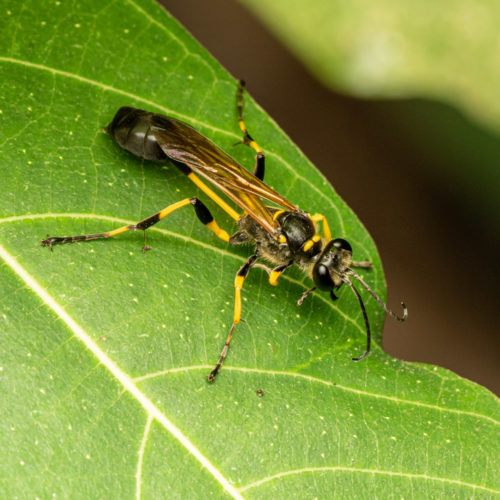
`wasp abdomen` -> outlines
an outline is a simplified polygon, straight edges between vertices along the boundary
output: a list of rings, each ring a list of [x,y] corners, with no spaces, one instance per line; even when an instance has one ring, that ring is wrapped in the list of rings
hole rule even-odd
[[[121,147],[142,158],[155,161],[165,161],[167,157],[159,145],[151,130],[152,123],[156,114],[131,107],[123,107],[118,110],[110,124],[106,129],[111,136]]]

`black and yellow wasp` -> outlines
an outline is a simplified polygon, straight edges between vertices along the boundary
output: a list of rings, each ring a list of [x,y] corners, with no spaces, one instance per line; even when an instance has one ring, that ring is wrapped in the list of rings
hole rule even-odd
[[[241,292],[245,278],[259,259],[264,259],[275,266],[269,270],[269,284],[277,286],[280,275],[290,266],[297,265],[311,276],[314,286],[305,292],[298,302],[299,306],[315,288],[329,292],[333,301],[337,299],[333,291],[346,283],[359,301],[366,327],[367,343],[365,352],[353,360],[358,361],[367,356],[370,350],[371,338],[369,320],[361,297],[351,280],[356,279],[376,300],[389,315],[400,322],[407,318],[407,309],[403,302],[403,317],[394,314],[351,267],[372,267],[369,262],[352,262],[352,246],[342,238],[333,239],[326,218],[321,214],[310,214],[301,210],[264,183],[265,157],[260,147],[247,131],[243,118],[243,95],[244,83],[240,82],[238,89],[238,105],[239,125],[243,134],[243,143],[254,149],[257,155],[253,175],[214,143],[189,125],[173,118],[129,107],[121,107],[105,130],[121,147],[142,158],[158,162],[172,161],[194,184],[236,221],[240,229],[230,237],[226,231],[220,228],[203,202],[195,197],[179,201],[135,224],[121,227],[104,233],[64,237],[47,237],[41,244],[52,248],[53,244],[107,238],[132,230],[144,231],[181,207],[192,205],[199,220],[220,238],[230,244],[255,243],[255,251],[236,274],[233,322],[218,362],[208,377],[209,382],[214,380],[227,354],[234,330],[241,318]],[[243,210],[243,214],[239,214],[210,188],[201,178],[210,182]],[[315,223],[322,223],[323,237],[318,234]],[[274,203],[279,207],[265,205],[264,200]]]

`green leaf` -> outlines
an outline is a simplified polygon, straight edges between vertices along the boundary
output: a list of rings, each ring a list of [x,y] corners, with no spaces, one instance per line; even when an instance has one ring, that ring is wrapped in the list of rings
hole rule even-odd
[[[135,2],[3,2],[0,36],[0,136],[2,167],[0,206],[0,319],[2,342],[0,361],[1,428],[0,435],[0,497],[142,498],[368,498],[489,498],[498,493],[498,401],[490,392],[443,369],[391,359],[379,347],[384,315],[367,296],[367,308],[375,335],[374,353],[359,364],[349,359],[363,351],[365,341],[362,314],[350,290],[341,290],[336,304],[318,292],[297,309],[296,301],[311,282],[296,269],[282,277],[280,287],[272,289],[262,268],[251,271],[243,293],[244,323],[238,326],[225,367],[213,385],[205,378],[215,363],[231,323],[234,275],[251,250],[228,247],[198,222],[189,208],[178,211],[147,232],[147,242],[154,250],[142,255],[142,235],[130,233],[109,240],[55,247],[53,253],[39,244],[46,234],[65,235],[99,232],[138,220],[198,191],[172,166],[141,161],[121,149],[102,132],[119,106],[130,105],[168,114],[189,122],[251,168],[253,161],[251,150],[233,145],[241,138],[236,119],[234,80],[163,9],[146,0]],[[305,209],[326,214],[336,235],[350,239],[357,259],[371,259],[375,266],[363,276],[378,293],[385,297],[384,278],[374,244],[355,216],[271,119],[247,97],[245,121],[267,154],[267,182]],[[210,204],[221,227],[235,230],[229,218]]]
[[[364,0],[313,0],[306,3],[300,0],[240,0],[268,25],[317,77],[329,86],[357,96],[372,97],[411,97],[420,96],[438,99],[456,105],[496,131],[500,131],[500,103],[497,95],[500,82],[500,67],[498,55],[498,29],[500,17],[500,3],[495,0],[477,2],[469,0],[414,1],[388,0],[372,2]]]

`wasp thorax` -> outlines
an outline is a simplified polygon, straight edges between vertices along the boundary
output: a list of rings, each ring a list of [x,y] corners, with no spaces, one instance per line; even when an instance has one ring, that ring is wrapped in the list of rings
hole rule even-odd
[[[313,222],[308,215],[300,212],[285,212],[278,218],[282,231],[286,237],[288,246],[292,253],[295,254],[303,247],[304,243],[315,235],[315,227]]]
[[[344,282],[342,278],[347,268],[351,265],[352,259],[352,247],[346,240],[339,238],[329,242],[325,247],[319,258],[314,266],[312,274],[313,279],[317,288],[324,290],[329,290],[340,287]]]

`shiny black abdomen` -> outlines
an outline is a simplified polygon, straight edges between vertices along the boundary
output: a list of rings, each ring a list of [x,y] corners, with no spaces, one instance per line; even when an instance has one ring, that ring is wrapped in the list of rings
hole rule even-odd
[[[151,132],[151,127],[157,115],[153,113],[129,107],[122,107],[117,112],[111,123],[105,128],[112,137],[121,147],[138,156],[145,159],[155,161],[166,161],[167,157],[158,144],[157,140]]]

